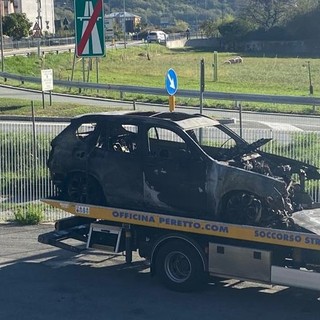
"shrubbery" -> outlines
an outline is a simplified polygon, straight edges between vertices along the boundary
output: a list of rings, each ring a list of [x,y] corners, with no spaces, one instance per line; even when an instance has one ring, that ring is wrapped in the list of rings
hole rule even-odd
[[[15,221],[20,224],[29,225],[39,224],[44,218],[44,205],[40,204],[31,203],[21,206],[17,207],[16,211],[14,213]]]

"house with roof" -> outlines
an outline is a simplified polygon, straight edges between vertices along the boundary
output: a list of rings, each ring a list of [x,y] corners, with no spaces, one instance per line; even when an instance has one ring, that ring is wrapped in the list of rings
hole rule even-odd
[[[120,25],[120,26],[124,26],[124,22],[125,24],[125,28],[126,32],[133,32],[140,23],[141,21],[141,17],[125,11],[121,11],[123,12],[116,12],[105,15],[105,19],[112,19],[114,23],[116,23]]]

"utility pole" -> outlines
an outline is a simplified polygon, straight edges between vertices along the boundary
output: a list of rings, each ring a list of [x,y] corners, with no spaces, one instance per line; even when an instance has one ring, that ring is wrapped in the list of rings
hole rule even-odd
[[[123,20],[124,18],[124,24],[123,28],[124,32],[124,48],[126,48],[126,44],[127,40],[126,35],[126,3],[125,1],[127,0],[123,0],[123,5],[124,15]]]
[[[4,41],[3,32],[3,25],[4,7],[4,0],[1,0],[0,7],[0,28],[1,46],[1,71],[4,72],[4,52],[3,39]]]
[[[42,26],[41,9],[41,0],[37,0],[37,14],[38,12],[37,18],[37,22],[40,29],[39,31],[38,46],[38,57],[40,57],[40,45],[42,33]]]

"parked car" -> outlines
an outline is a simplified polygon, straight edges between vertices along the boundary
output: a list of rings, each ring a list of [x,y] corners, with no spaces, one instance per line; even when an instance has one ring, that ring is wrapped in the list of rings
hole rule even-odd
[[[70,125],[59,134],[51,143],[52,147],[48,161],[51,178],[58,189],[60,198],[69,201],[104,205],[178,215],[217,220],[227,222],[262,226],[292,228],[293,224],[291,214],[298,210],[316,206],[310,196],[304,189],[305,179],[320,179],[318,168],[302,162],[257,150],[270,141],[270,138],[262,138],[253,143],[248,143],[232,130],[218,121],[202,115],[193,115],[177,112],[131,112],[114,114],[105,113],[81,115],[72,119]],[[302,181],[294,181],[292,176],[297,176]]]
[[[150,31],[147,37],[147,42],[149,43],[154,42],[161,43],[165,43],[167,41],[168,37],[168,36],[165,32],[161,31]]]
[[[146,40],[149,33],[147,30],[143,30],[145,31],[142,31],[138,33],[133,34],[132,36],[132,40]]]

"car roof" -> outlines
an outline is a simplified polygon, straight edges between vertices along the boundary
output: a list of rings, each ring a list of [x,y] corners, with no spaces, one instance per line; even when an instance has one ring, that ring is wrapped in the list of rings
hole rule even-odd
[[[115,112],[109,112],[93,113],[81,115],[76,117],[71,120],[78,122],[89,121],[98,121],[102,118],[109,119],[121,119],[127,121],[131,119],[135,119],[142,122],[158,124],[164,123],[177,125],[186,131],[210,126],[216,126],[220,124],[219,121],[203,115],[197,114],[191,114],[180,112],[164,112],[144,111],[140,112],[124,111],[117,111]]]

